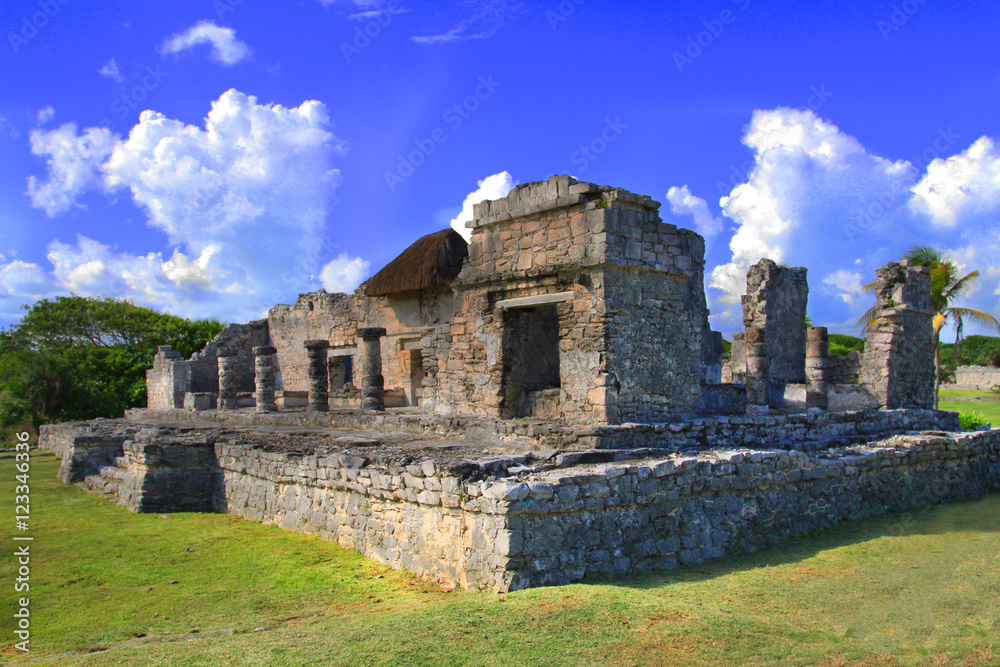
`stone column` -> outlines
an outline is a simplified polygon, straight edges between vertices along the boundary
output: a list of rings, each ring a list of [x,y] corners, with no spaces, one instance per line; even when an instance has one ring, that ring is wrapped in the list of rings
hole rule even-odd
[[[763,327],[746,327],[744,337],[746,360],[746,381],[747,415],[764,415],[769,413],[770,375],[770,359],[767,352],[765,331]]]
[[[746,363],[745,344],[744,340],[745,336],[745,332],[735,332],[733,336],[730,359],[731,367],[731,382],[734,384],[746,384]]]
[[[385,410],[384,399],[384,378],[382,372],[382,366],[380,338],[386,335],[386,329],[371,327],[357,329],[359,367],[356,376],[356,383],[361,388],[362,404],[362,411],[381,411]]]
[[[238,376],[237,366],[238,362],[238,357],[235,352],[227,351],[217,352],[219,389],[218,410],[233,410],[237,408]]]
[[[327,351],[330,341],[321,339],[311,339],[304,342],[309,362],[308,372],[309,382],[308,398],[309,402],[307,408],[308,412],[325,412],[329,411]]]
[[[253,347],[255,359],[256,401],[256,412],[274,412],[278,410],[275,401],[275,381],[274,360],[275,348],[270,346]]]
[[[828,331],[826,327],[809,327],[807,335],[806,360],[806,404],[807,408],[818,408],[822,410],[828,410],[828,375],[827,368],[828,346]]]

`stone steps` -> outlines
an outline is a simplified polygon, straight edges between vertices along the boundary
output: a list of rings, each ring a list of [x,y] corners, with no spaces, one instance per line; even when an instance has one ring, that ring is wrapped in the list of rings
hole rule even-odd
[[[87,476],[82,483],[83,487],[97,494],[110,499],[118,500],[118,492],[126,473],[124,466],[124,459],[121,457],[115,457],[113,465],[102,467],[98,474]]]

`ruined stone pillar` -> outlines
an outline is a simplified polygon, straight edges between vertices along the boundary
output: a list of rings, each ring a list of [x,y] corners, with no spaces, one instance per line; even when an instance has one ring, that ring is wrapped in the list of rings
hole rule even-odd
[[[311,339],[304,342],[309,362],[308,370],[309,386],[307,412],[325,412],[329,411],[327,351],[330,341],[322,339]]]
[[[275,379],[274,360],[275,348],[270,346],[253,347],[255,359],[256,401],[256,412],[274,412],[278,410],[275,401]]]
[[[218,410],[235,410],[238,406],[237,400],[238,384],[238,357],[234,351],[221,351],[217,352],[219,389]]]
[[[384,378],[382,374],[382,367],[380,338],[386,335],[386,330],[382,328],[369,327],[357,329],[358,345],[358,371],[356,375],[356,381],[361,390],[362,402],[362,411],[381,411],[385,410],[384,397]]]
[[[763,415],[769,413],[770,377],[770,359],[767,352],[765,331],[763,327],[746,327],[744,339],[746,359],[746,381],[747,415]]]
[[[730,358],[731,370],[731,382],[734,384],[746,384],[746,356],[745,351],[744,332],[735,332],[733,336]]]
[[[827,368],[828,346],[828,331],[826,327],[809,327],[807,336],[806,359],[806,404],[807,408],[818,408],[824,410],[828,410],[828,375]]]
[[[890,263],[876,270],[877,280],[875,284],[876,318],[867,328],[862,373],[863,382],[881,407],[890,409],[911,408],[930,409],[934,407],[935,381],[933,319],[935,312],[931,300],[931,277],[929,268],[915,266],[908,261]]]

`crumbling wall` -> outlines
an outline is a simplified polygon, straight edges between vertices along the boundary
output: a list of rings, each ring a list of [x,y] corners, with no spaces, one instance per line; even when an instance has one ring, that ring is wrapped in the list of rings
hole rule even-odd
[[[200,351],[191,356],[191,360],[185,360],[169,346],[160,346],[151,369],[146,371],[147,407],[154,409],[184,409],[184,396],[190,392],[218,393],[219,389],[218,378],[218,356],[220,349],[231,350],[236,354],[235,375],[238,392],[253,392],[255,387],[255,362],[252,350],[254,346],[266,345],[268,341],[267,321],[261,320],[243,324],[228,325]]]
[[[365,296],[362,287],[352,294],[330,294],[322,291],[300,295],[294,305],[278,305],[271,309],[268,319],[272,343],[278,351],[278,389],[282,391],[306,391],[308,387],[308,360],[302,342],[311,339],[330,340],[331,356],[350,351],[353,367],[357,368],[357,329],[363,327],[382,327],[388,332],[381,340],[382,365],[386,391],[401,389],[406,405],[416,405],[418,397],[412,389],[416,373],[411,363],[418,359],[422,365],[422,386],[419,391],[423,407],[431,409],[435,400],[438,363],[454,311],[454,299],[449,289],[430,289],[417,293],[408,293],[373,298]],[[411,354],[415,349],[420,355]]]
[[[329,340],[333,348],[356,348],[355,332],[358,327],[358,300],[362,297],[358,294],[328,293],[322,290],[313,293],[301,294],[294,305],[278,304],[268,312],[268,325],[272,346],[277,349],[276,378],[276,391],[307,391],[309,386],[308,370],[309,362],[304,345],[305,340]]]
[[[881,408],[930,408],[934,406],[935,380],[930,271],[925,267],[918,267],[905,260],[888,264],[876,270],[876,319],[867,327],[863,366],[863,380]]]
[[[832,384],[860,384],[862,381],[862,357],[861,352],[855,350],[850,352],[845,356],[834,356],[832,355],[827,357],[827,371],[829,375],[829,382]]]
[[[255,383],[255,363],[252,347],[268,345],[269,332],[266,319],[243,324],[229,324],[200,351],[195,353],[190,359],[191,375],[191,392],[215,393],[219,392],[218,377],[218,363],[217,358],[220,350],[230,350],[236,353],[237,385],[237,392],[253,392]]]
[[[806,332],[806,312],[808,296],[807,269],[800,267],[792,268],[780,265],[769,259],[763,259],[749,269],[747,276],[747,292],[742,298],[744,327],[759,327],[765,330],[765,351],[770,360],[770,377],[772,385],[777,385],[783,392],[783,385],[790,383],[796,384],[805,382]]]
[[[180,353],[173,351],[171,346],[159,346],[153,361],[153,367],[146,372],[147,407],[154,409],[161,409],[182,408],[185,393],[191,391],[191,363],[183,359]]]

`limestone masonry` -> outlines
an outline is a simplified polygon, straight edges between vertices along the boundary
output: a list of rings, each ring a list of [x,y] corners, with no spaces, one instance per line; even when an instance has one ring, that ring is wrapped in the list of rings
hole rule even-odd
[[[271,309],[266,320],[230,326],[189,361],[163,346],[147,376],[148,409],[130,411],[124,419],[44,426],[40,444],[63,456],[60,478],[112,497],[135,512],[222,511],[324,537],[423,576],[466,586],[502,590],[569,582],[590,576],[668,567],[749,549],[840,521],[913,506],[975,497],[1000,484],[1000,435],[958,433],[957,415],[935,411],[929,274],[902,261],[877,271],[878,316],[867,331],[864,353],[841,359],[828,356],[825,328],[806,328],[807,272],[763,259],[750,269],[743,309],[745,330],[734,337],[731,359],[723,363],[721,334],[710,329],[704,287],[704,241],[698,234],[661,222],[656,201],[626,191],[558,176],[516,187],[504,198],[475,205],[469,244],[451,229],[422,237],[351,295],[315,292]]]

